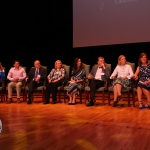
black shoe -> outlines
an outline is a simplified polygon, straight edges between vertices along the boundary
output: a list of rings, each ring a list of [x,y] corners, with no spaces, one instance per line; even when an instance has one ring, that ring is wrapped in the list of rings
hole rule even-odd
[[[27,104],[32,104],[31,100],[29,100],[28,99]]]
[[[49,102],[45,102],[42,104],[49,104]]]
[[[111,106],[116,107],[118,106],[118,101],[114,101],[113,105]]]
[[[86,104],[87,107],[92,106],[94,106],[94,102],[90,102]]]
[[[52,101],[52,104],[56,104],[56,102],[54,101]]]

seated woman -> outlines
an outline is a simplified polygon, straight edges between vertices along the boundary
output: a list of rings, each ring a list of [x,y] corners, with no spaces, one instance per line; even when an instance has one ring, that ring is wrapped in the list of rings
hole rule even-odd
[[[72,71],[70,84],[69,85],[67,91],[68,94],[70,99],[69,100],[69,104],[70,104],[74,105],[75,103],[75,96],[78,95],[80,90],[81,90],[83,81],[84,81],[86,76],[86,71],[85,73],[84,67],[80,58],[76,58],[74,62],[74,65]]]
[[[0,63],[0,87],[2,87],[2,83],[5,77],[5,72],[1,62]]]
[[[141,53],[139,57],[139,60],[137,69],[134,75],[134,77],[137,81],[138,77],[139,74],[139,81],[137,85],[137,95],[139,103],[139,109],[144,108],[142,107],[150,108],[150,64],[148,62],[148,57],[146,53]],[[143,92],[147,99],[147,104],[144,106],[143,107],[142,98],[142,92]]]
[[[48,104],[49,103],[50,93],[52,93],[52,104],[55,104],[57,100],[56,93],[57,95],[57,88],[62,85],[63,82],[65,77],[65,70],[62,66],[62,62],[59,60],[58,59],[55,63],[55,68],[51,70],[51,71],[47,78],[48,78],[48,83],[46,87],[45,100],[44,104]]]
[[[121,92],[122,88],[127,88],[129,85],[130,84],[129,79],[131,79],[133,77],[133,73],[132,69],[130,65],[126,64],[126,59],[124,55],[120,55],[118,59],[118,64],[115,69],[110,78],[115,80],[113,82],[114,99],[113,107],[116,107],[118,102],[118,99],[121,99]]]

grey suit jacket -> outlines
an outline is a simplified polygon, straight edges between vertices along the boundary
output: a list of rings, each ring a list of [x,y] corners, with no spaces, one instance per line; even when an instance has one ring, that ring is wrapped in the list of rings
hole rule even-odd
[[[105,81],[109,78],[110,74],[110,70],[107,64],[105,64],[105,69],[102,68],[102,72],[105,74],[101,76],[102,81],[103,81],[107,82]],[[98,64],[93,66],[91,71],[90,74],[95,78],[96,73],[99,66]]]

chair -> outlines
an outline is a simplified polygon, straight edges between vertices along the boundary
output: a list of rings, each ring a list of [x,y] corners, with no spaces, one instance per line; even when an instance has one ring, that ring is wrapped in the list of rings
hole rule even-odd
[[[107,90],[108,81],[106,83],[104,87],[101,87],[97,89],[96,92],[102,92],[102,103],[104,105],[104,101],[105,101],[105,90]],[[85,87],[85,104],[86,104],[86,99],[88,99],[89,102],[89,93],[90,93],[90,87],[89,87],[89,82],[88,85]],[[111,64],[107,64],[111,73]],[[95,96],[95,102],[96,102],[96,96]],[[89,81],[90,82],[90,81]]]
[[[46,78],[43,85],[38,87],[34,89],[34,92],[41,92],[41,95],[34,93],[34,97],[39,98],[43,97],[42,98],[42,103],[44,100],[44,96],[46,88],[45,86],[46,84]],[[29,88],[26,84],[25,89],[25,101],[27,101],[27,93],[29,89]],[[44,67],[46,70],[47,73],[47,66],[42,66],[40,67]],[[32,68],[34,68],[33,66]]]
[[[23,80],[22,83],[23,83],[21,89],[21,95],[20,95],[23,99],[24,102],[25,96],[25,80]],[[11,81],[7,80],[6,93],[6,101],[7,103],[8,95],[8,83]],[[14,92],[16,92],[16,87],[13,87],[12,90]],[[25,71],[26,73],[26,67],[23,67]]]
[[[130,86],[126,88],[128,89],[122,89],[121,93],[122,92],[123,93],[127,93],[128,105],[129,107],[130,105],[130,93],[133,89],[133,81],[134,80],[130,79]],[[111,79],[110,84],[108,88],[108,105],[110,105],[110,100],[111,102],[110,96],[110,92],[113,92],[112,82],[113,80],[112,81]],[[127,65],[128,63],[131,67],[133,71],[134,74],[135,68],[135,63],[133,63],[127,62]]]
[[[79,93],[80,104],[81,102],[82,104],[82,98],[83,100],[85,97],[84,95],[84,98],[82,96],[83,91],[84,91],[87,84],[88,84],[88,80],[87,77],[89,73],[90,69],[90,65],[88,65],[84,63],[83,63],[86,74],[86,76],[85,81],[81,84],[83,84],[82,87],[82,88]],[[78,98],[78,97],[77,96],[77,98]]]
[[[86,74],[86,77],[89,73],[90,65],[88,65],[84,63],[83,63]],[[82,91],[84,91],[85,84],[84,86],[84,84],[86,83],[83,83],[83,86],[80,92],[79,91],[79,95],[80,103],[82,103]],[[65,97],[67,89],[68,89],[68,85],[67,84],[64,88],[64,100],[65,102]],[[86,81],[85,80],[85,82],[86,82]],[[78,97],[77,96],[77,98],[78,98]]]
[[[64,67],[65,71],[65,78],[63,83],[61,87],[60,85],[57,89],[58,91],[58,95],[59,99],[58,97],[59,101],[60,102],[61,97],[61,93],[62,89],[63,91],[67,88],[66,84],[67,86],[67,82],[69,78],[70,70],[70,66],[69,66],[65,64],[61,65]],[[63,94],[64,100],[65,102],[65,94]]]
[[[1,96],[0,97],[1,97],[0,101],[3,102],[3,99],[5,102],[5,79],[6,78],[2,79],[2,85],[0,86],[0,90]],[[6,68],[4,66],[3,68],[6,73]]]

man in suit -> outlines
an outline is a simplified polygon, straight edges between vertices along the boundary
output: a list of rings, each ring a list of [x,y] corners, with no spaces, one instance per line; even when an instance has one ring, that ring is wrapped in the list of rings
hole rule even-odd
[[[29,82],[28,86],[29,88],[28,95],[28,99],[27,104],[31,104],[32,103],[33,93],[34,89],[38,87],[38,86],[42,86],[43,85],[45,80],[47,76],[47,73],[45,68],[41,66],[40,62],[41,61],[38,60],[34,61],[34,66],[36,67],[32,67],[29,72],[27,77],[26,80],[27,81]]]
[[[98,64],[93,66],[91,71],[88,76],[88,79],[90,79],[90,100],[88,104],[85,106],[93,106],[94,104],[95,91],[99,88],[102,87],[104,87],[107,79],[109,78],[110,74],[110,70],[107,64],[105,64],[105,61],[103,57],[99,57],[97,62]]]

